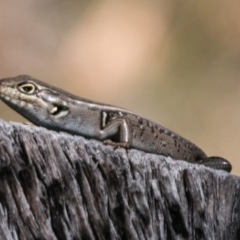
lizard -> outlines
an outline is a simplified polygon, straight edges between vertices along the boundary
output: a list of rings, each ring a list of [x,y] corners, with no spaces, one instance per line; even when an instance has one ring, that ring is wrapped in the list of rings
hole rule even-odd
[[[149,153],[166,156],[178,160],[182,160],[193,163],[200,164],[216,169],[224,170],[231,173],[232,166],[226,159],[219,157],[208,157],[201,149],[191,142],[172,131],[164,127],[125,109],[89,100],[81,97],[75,96],[63,90],[36,79],[27,75],[20,75],[12,78],[5,78],[0,80],[0,99],[9,106],[31,122],[36,125],[44,127],[51,130],[67,132],[74,135],[80,135],[86,138],[95,139],[117,147],[130,148],[140,150]]]

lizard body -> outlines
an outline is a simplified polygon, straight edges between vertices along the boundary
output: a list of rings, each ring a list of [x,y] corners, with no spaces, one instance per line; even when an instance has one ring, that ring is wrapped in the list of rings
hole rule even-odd
[[[179,159],[194,163],[199,163],[213,168],[225,170],[231,172],[231,164],[225,159],[218,157],[207,157],[205,153],[197,146],[174,132],[160,125],[141,117],[138,115],[127,110],[110,105],[99,103],[75,96],[69,93],[26,75],[21,75],[14,78],[7,78],[0,80],[0,99],[27,119],[35,124],[57,131],[64,131],[69,133],[99,140],[112,145],[127,148],[132,148],[159,155],[169,156],[174,159]]]

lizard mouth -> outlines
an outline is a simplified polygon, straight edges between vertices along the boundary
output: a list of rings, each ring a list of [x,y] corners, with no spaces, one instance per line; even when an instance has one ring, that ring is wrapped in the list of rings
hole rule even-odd
[[[55,117],[60,118],[58,117],[63,117],[67,115],[68,115],[69,111],[69,109],[67,107],[59,105],[53,105],[49,110],[50,114]]]

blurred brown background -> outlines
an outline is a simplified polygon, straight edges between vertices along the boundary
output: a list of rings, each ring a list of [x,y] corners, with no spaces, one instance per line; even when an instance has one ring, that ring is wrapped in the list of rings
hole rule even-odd
[[[170,0],[156,1],[152,0],[144,1],[105,1],[21,0],[2,0],[0,4],[0,78],[15,76],[21,74],[28,74],[83,97],[124,107],[173,130],[200,146],[209,155],[218,155],[224,157],[233,163],[233,174],[240,175],[240,100],[240,2],[231,0],[227,1],[184,1]],[[20,116],[0,102],[1,118],[8,121],[25,121]]]

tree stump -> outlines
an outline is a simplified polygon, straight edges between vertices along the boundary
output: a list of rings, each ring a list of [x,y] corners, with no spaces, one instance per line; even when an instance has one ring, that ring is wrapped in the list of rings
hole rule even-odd
[[[213,170],[206,167],[173,160],[168,157],[154,155],[135,150],[115,149],[111,146],[106,146],[98,141],[85,139],[81,137],[47,130],[39,127],[0,121],[0,239],[111,239],[230,239],[240,239],[240,178],[221,171]]]

